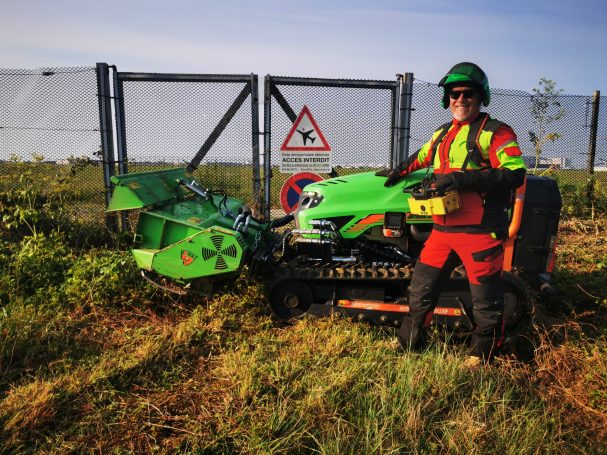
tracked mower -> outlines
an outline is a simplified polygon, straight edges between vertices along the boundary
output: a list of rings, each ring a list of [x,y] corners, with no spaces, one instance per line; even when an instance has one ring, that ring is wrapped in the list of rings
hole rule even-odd
[[[329,179],[306,186],[294,213],[277,220],[265,221],[255,218],[245,203],[224,194],[207,189],[184,168],[111,177],[116,186],[108,210],[141,209],[135,235],[136,247],[133,254],[145,278],[172,292],[211,294],[240,275],[246,265],[254,277],[258,271],[266,278],[268,303],[276,317],[287,320],[307,314],[322,315],[343,313],[357,320],[397,327],[408,310],[407,291],[417,257],[432,228],[431,210],[449,210],[452,198],[427,194],[424,190],[426,171],[414,172],[392,187],[383,187],[385,179],[370,172]],[[533,294],[551,289],[549,281],[554,262],[561,200],[556,181],[528,175],[525,186],[517,190],[504,261],[506,289],[504,318],[507,328],[513,329],[530,309]],[[432,318],[436,324],[464,333],[474,328],[469,288],[463,267],[454,264],[443,276],[441,296]],[[287,228],[294,219],[295,228]]]

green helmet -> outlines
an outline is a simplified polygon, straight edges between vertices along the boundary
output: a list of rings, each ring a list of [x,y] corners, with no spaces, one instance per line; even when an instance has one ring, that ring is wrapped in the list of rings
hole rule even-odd
[[[439,82],[438,86],[444,88],[444,93],[442,101],[442,106],[446,109],[449,105],[448,86],[456,83],[469,84],[475,85],[482,89],[482,102],[484,106],[489,106],[491,95],[487,76],[479,66],[473,63],[467,62],[463,62],[455,65],[449,71]]]

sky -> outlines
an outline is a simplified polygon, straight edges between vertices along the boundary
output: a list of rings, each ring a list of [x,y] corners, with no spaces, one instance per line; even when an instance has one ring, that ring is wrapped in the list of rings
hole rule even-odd
[[[29,69],[48,67],[93,66],[97,62],[106,62],[124,72],[150,72],[216,74],[248,74],[305,77],[394,80],[397,73],[413,73],[416,80],[436,83],[453,64],[462,61],[474,61],[487,72],[492,87],[532,91],[542,77],[554,80],[567,95],[591,95],[595,89],[607,95],[607,2],[603,0],[459,0],[306,0],[197,0],[143,1],[121,0],[92,1],[86,0],[0,0],[0,68]]]

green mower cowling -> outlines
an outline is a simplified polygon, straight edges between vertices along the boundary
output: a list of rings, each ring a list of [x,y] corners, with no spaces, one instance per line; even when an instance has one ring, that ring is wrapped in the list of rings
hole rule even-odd
[[[112,177],[115,188],[107,211],[141,209],[135,235],[136,247],[131,251],[140,270],[162,277],[166,277],[181,285],[189,285],[194,281],[207,280],[203,288],[208,289],[208,284],[239,274],[255,248],[263,244],[268,225],[253,218],[247,206],[241,201],[201,187],[190,172],[183,168],[127,174]]]

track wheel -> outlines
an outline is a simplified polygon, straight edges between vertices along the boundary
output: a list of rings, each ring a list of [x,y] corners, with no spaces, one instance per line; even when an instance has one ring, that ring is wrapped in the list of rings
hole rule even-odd
[[[311,305],[313,300],[312,293],[308,285],[301,281],[297,280],[286,280],[278,283],[272,288],[269,294],[269,300],[270,306],[274,314],[279,318],[284,320],[288,320],[301,317],[307,312]]]

